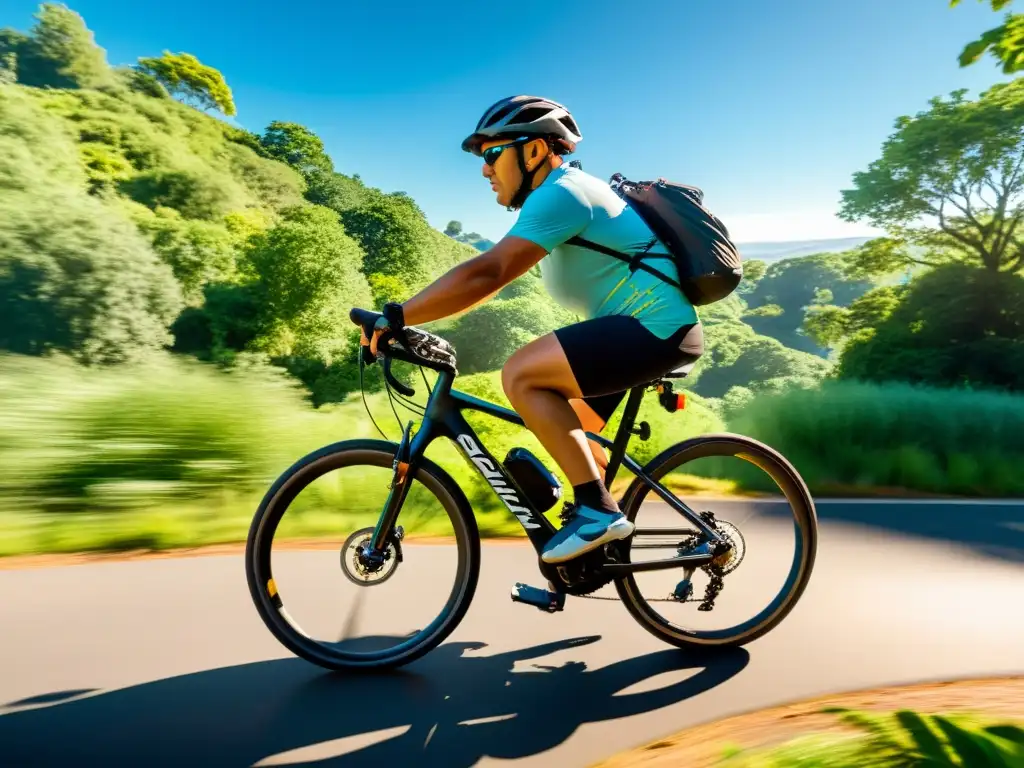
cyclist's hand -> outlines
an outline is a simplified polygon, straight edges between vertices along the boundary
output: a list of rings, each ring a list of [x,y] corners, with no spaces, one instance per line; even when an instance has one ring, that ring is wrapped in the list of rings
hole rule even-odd
[[[361,330],[361,339],[360,343],[365,346],[368,345],[372,354],[376,357],[378,340],[383,333],[390,329],[389,321],[385,317],[381,316],[376,322],[373,331],[372,339],[367,340],[365,331]]]

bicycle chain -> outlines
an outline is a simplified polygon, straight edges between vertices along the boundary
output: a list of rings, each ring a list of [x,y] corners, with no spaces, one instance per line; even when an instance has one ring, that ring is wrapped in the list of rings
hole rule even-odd
[[[699,602],[698,611],[707,612],[713,610],[715,601],[724,587],[724,570],[720,564],[713,562],[699,568],[709,575],[709,583],[705,590],[705,594],[702,600],[691,598],[680,600],[674,597],[643,599],[647,602],[672,602],[676,603]],[[694,548],[700,541],[700,535],[692,534],[680,543],[679,552]],[[718,531],[718,522],[711,511],[707,511],[699,513],[702,520],[711,527]],[[579,595],[587,599],[610,600],[618,600],[619,598],[604,597],[587,594]]]

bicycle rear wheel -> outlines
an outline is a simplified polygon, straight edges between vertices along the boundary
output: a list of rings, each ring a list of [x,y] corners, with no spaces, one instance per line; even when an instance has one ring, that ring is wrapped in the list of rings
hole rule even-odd
[[[434,538],[416,542],[397,534],[390,540],[383,566],[361,558],[360,548],[370,540],[392,478],[396,443],[360,439],[329,445],[299,460],[277,480],[264,498],[252,522],[246,546],[246,574],[250,593],[261,619],[278,641],[298,656],[327,669],[386,669],[408,664],[436,647],[456,629],[471,603],[478,580],[481,542],[472,510],[463,493],[447,473],[431,461],[423,459],[417,472],[405,479],[411,486],[398,518],[398,525],[424,520],[432,532],[442,524],[448,532],[440,547]],[[291,508],[299,520],[290,531],[309,531],[311,522],[319,527],[318,539],[302,551],[274,549],[275,538],[284,538],[282,520]],[[389,630],[366,637],[354,637],[367,623],[367,602],[392,599],[394,607],[379,613]],[[299,623],[294,614],[307,609],[311,595],[331,598],[327,611],[306,611],[310,621]],[[310,625],[341,626],[341,638],[316,639]],[[443,569],[454,571],[449,588],[431,588],[428,578]],[[290,570],[298,587],[284,586],[280,572]],[[350,476],[347,480],[323,479],[335,470]],[[415,563],[426,566],[427,583],[412,567]],[[431,509],[427,514],[415,514],[421,502]],[[380,500],[368,498],[373,491],[380,491]],[[321,568],[316,577],[309,577],[314,568]]]
[[[630,614],[647,630],[667,643],[680,647],[742,646],[770,632],[792,611],[808,584],[817,552],[818,529],[814,501],[798,472],[782,455],[765,444],[744,436],[726,433],[700,436],[672,446],[645,465],[645,474],[665,485],[668,473],[681,469],[688,473],[701,458],[716,462],[719,467],[729,458],[741,459],[752,473],[759,469],[770,481],[760,480],[759,488],[774,487],[776,495],[688,498],[688,506],[706,508],[707,520],[734,544],[733,550],[712,565],[687,574],[682,567],[650,573],[632,573],[615,581],[617,593]],[[619,547],[620,557],[629,562],[640,562],[646,552],[662,549],[653,559],[664,559],[699,548],[702,536],[688,520],[663,502],[637,477],[623,496],[623,513],[637,525],[633,535]],[[764,556],[776,555],[791,531],[793,540],[791,558],[783,553],[782,586],[763,609],[750,616],[734,605],[748,592],[767,585]],[[726,603],[724,613],[733,623],[720,629],[706,629],[696,626],[714,610],[722,611],[721,604]],[[660,577],[660,596],[651,600],[642,594],[637,577]],[[768,509],[769,522],[760,526],[734,523],[733,519],[758,510]],[[707,575],[709,586],[718,592],[709,605],[695,589],[700,571]],[[687,475],[690,482],[722,485],[722,480],[706,472],[701,476]],[[654,528],[643,526],[637,518],[642,509],[656,519]],[[742,587],[729,584],[734,572],[752,580]],[[685,609],[700,601],[703,616]],[[744,562],[751,551],[756,555]],[[718,578],[718,588],[711,585]]]

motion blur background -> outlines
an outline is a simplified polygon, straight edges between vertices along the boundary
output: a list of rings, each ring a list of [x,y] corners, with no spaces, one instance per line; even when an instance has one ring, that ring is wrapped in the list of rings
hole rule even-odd
[[[741,244],[747,275],[736,295],[701,311],[708,351],[686,383],[688,407],[673,415],[645,402],[654,437],[633,447],[642,459],[688,436],[725,429],[762,439],[792,460],[816,495],[1024,496],[1024,193],[1024,85],[1019,81],[1021,17],[994,13],[989,3],[791,2],[766,12],[763,3],[564,4],[564,25],[545,17],[503,41],[509,12],[453,3],[392,10],[325,5],[282,21],[277,6],[228,2],[161,6],[82,2],[73,7],[7,0],[1,7],[0,110],[0,555],[104,549],[163,548],[242,540],[259,499],[275,477],[302,454],[334,440],[377,435],[360,400],[355,332],[347,310],[404,298],[500,238],[514,217],[493,204],[476,161],[457,148],[486,105],[511,92],[539,92],[568,104],[584,129],[579,158],[597,175],[663,176],[699,185]],[[532,272],[471,313],[432,325],[459,353],[461,389],[505,403],[498,371],[513,349],[576,318],[549,300]],[[449,446],[438,444],[430,452],[470,491],[486,535],[521,534]],[[521,444],[558,469],[529,434],[477,416],[471,421],[496,455]],[[706,493],[758,492],[756,476],[723,470],[677,481]],[[401,433],[375,366],[365,373],[369,408],[389,439]],[[332,535],[336,523],[311,508],[295,535]],[[420,372],[399,364],[395,370],[424,397]],[[992,49],[969,43],[1006,22]],[[327,494],[323,508],[345,509],[345,498]]]

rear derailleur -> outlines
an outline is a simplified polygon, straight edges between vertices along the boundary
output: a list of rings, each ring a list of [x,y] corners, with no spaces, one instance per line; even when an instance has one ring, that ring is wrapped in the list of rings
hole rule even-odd
[[[678,556],[701,554],[707,553],[715,555],[715,559],[699,568],[710,576],[703,599],[698,607],[698,611],[707,612],[713,610],[716,600],[724,586],[724,576],[738,566],[744,551],[742,537],[738,529],[730,523],[716,520],[712,511],[700,512],[701,519],[708,525],[720,533],[727,540],[723,543],[706,542],[700,534],[694,534],[681,541],[677,552]],[[671,596],[675,601],[686,602],[692,598],[694,589],[692,579],[695,568],[686,568],[683,580],[678,583]]]

